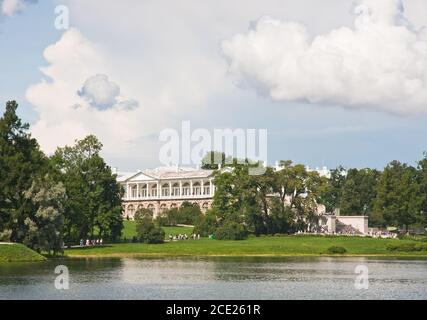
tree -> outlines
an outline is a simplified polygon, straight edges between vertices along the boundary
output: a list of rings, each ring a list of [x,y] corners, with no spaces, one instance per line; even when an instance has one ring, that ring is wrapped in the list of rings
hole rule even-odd
[[[147,209],[143,209],[137,211],[135,215],[136,229],[137,234],[140,242],[151,244],[159,244],[164,242],[165,234],[162,228],[161,228],[154,223],[151,215],[147,211]]]
[[[348,170],[346,178],[341,190],[340,201],[341,215],[370,215],[373,208],[373,202],[377,195],[376,193],[378,181],[380,176],[380,172],[374,169],[365,168],[367,169],[352,169]]]
[[[35,178],[43,176],[50,171],[48,160],[40,149],[36,140],[28,133],[29,125],[22,122],[16,113],[18,105],[15,101],[8,101],[6,105],[5,111],[3,115],[0,119],[0,237],[4,240],[16,242],[22,242],[26,236],[27,228],[25,221],[32,212],[27,211],[26,202],[24,191],[30,188]]]
[[[418,163],[419,178],[420,194],[421,207],[420,214],[418,218],[418,222],[419,222],[425,226],[427,226],[427,152],[424,153],[424,158],[420,161]]]
[[[26,191],[24,195],[28,202],[28,204],[31,209],[31,214],[25,220],[25,225],[28,229],[24,238],[23,243],[35,250],[39,252],[43,251],[46,252],[56,254],[63,251],[62,244],[63,246],[63,203],[65,202],[66,194],[65,188],[61,182],[56,182],[51,176],[47,175],[44,178],[34,180],[30,189]]]
[[[331,170],[331,176],[327,182],[327,187],[323,191],[321,195],[322,198],[322,202],[325,206],[326,212],[331,213],[336,209],[341,207],[341,200],[342,190],[346,180],[346,170],[341,166]]]
[[[419,175],[417,171],[414,167],[403,164],[398,161],[393,161],[385,168],[379,180],[377,190],[377,197],[375,201],[374,208],[376,214],[382,217],[385,225],[398,226],[403,226],[407,232],[408,227],[417,221],[420,214],[422,202],[422,197],[420,191]]]
[[[116,175],[112,174],[111,168],[107,165],[100,155],[102,149],[102,145],[95,136],[91,135],[82,140],[76,141],[75,145],[71,147],[58,148],[51,161],[61,174],[61,179],[66,187],[67,193],[67,200],[65,206],[65,235],[66,241],[71,242],[89,236],[93,238],[98,230],[98,237],[104,237],[114,240],[120,236],[123,228],[123,223],[121,214],[122,210],[121,201],[123,190],[116,180]]]

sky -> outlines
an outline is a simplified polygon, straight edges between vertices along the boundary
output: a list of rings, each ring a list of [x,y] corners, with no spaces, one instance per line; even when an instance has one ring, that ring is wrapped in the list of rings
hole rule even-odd
[[[313,166],[382,167],[395,159],[414,165],[427,149],[427,27],[427,2],[423,0],[264,0],[169,1],[163,0],[0,0],[0,113],[4,111],[5,102],[12,99],[20,104],[19,115],[31,125],[31,132],[46,153],[51,154],[59,146],[69,145],[89,134],[95,134],[104,145],[103,155],[110,165],[124,171],[142,169],[159,165],[160,132],[169,128],[180,129],[182,121],[190,121],[192,129],[203,128],[210,130],[225,128],[268,129],[268,163],[284,159]],[[69,14],[69,28],[57,29],[58,6],[65,6]]]

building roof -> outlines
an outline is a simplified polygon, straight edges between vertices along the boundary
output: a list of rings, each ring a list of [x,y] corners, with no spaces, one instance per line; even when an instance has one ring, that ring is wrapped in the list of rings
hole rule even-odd
[[[211,176],[214,170],[207,170],[199,169],[184,167],[158,167],[160,168],[148,169],[131,173],[118,173],[118,178],[116,179],[120,182],[132,181],[167,180],[186,179],[207,178]]]

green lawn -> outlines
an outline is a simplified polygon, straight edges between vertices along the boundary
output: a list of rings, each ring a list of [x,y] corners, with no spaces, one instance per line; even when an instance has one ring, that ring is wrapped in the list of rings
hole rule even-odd
[[[46,260],[46,258],[34,251],[21,244],[0,244],[0,263],[11,262],[33,262],[42,261]]]
[[[397,244],[412,243],[415,241],[409,240],[387,239],[380,239],[353,237],[283,236],[285,237],[251,237],[247,240],[243,241],[223,241],[203,239],[199,240],[191,240],[174,242],[157,245],[139,244],[116,244],[101,248],[74,249],[66,250],[66,255],[71,256],[108,256],[106,257],[145,256],[257,256],[268,255],[272,256],[301,255],[318,255],[325,254],[328,248],[333,245],[344,247],[347,251],[347,255],[366,255],[389,256],[408,256],[427,257],[427,251],[415,252],[391,252],[386,249],[388,244]]]
[[[192,233],[193,228],[191,227],[163,227],[163,228],[165,232],[165,238],[168,239],[170,234],[172,235],[183,234],[187,234],[189,237]],[[124,220],[124,228],[122,234],[122,239],[124,239],[131,240],[135,235],[136,237],[135,223],[134,221],[130,221]]]

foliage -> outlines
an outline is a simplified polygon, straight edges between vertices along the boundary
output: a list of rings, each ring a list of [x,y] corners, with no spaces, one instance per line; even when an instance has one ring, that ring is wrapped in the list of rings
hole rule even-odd
[[[218,228],[216,229],[215,233],[216,239],[221,240],[243,240],[247,238],[247,232],[244,227],[242,225],[232,221],[227,221]]]
[[[327,187],[322,191],[322,202],[325,206],[327,212],[333,212],[337,208],[341,208],[341,195],[344,184],[346,180],[346,171],[344,167],[340,166],[331,170],[331,176],[327,183]]]
[[[95,229],[99,232],[98,237],[107,238],[113,241],[119,237],[123,228],[121,200],[123,190],[116,180],[116,175],[112,174],[111,168],[106,164],[100,155],[102,149],[102,145],[95,136],[90,135],[82,140],[76,141],[75,145],[71,147],[58,148],[51,161],[60,173],[60,179],[63,181],[67,191],[67,200],[65,204],[65,238],[67,242],[74,242],[81,238],[94,237]]]
[[[27,228],[25,221],[31,213],[26,205],[26,200],[24,195],[24,191],[30,188],[35,178],[43,176],[50,171],[48,160],[40,149],[36,140],[28,133],[29,125],[22,122],[16,113],[18,105],[15,101],[8,101],[6,105],[5,111],[3,115],[0,119],[0,239],[16,242],[22,242],[26,236]]]
[[[24,244],[38,252],[44,252],[56,254],[63,252],[63,203],[65,202],[66,194],[65,188],[61,182],[55,182],[51,176],[47,175],[41,179],[34,180],[30,189],[25,192],[25,197],[28,201],[28,205],[31,209],[31,213],[26,219],[24,223],[28,229],[23,240]]]
[[[160,225],[175,226],[179,224],[190,225],[194,225],[201,219],[203,215],[200,208],[197,204],[193,204],[189,202],[183,202],[180,208],[173,208],[163,213],[159,219]]]
[[[419,174],[415,168],[401,163],[397,161],[393,161],[385,168],[379,180],[377,190],[377,197],[375,201],[375,209],[378,215],[383,222],[383,225],[400,226],[404,226],[407,231],[409,226],[419,220],[423,197],[420,191],[419,178]]]
[[[327,253],[332,254],[343,254],[347,253],[347,251],[344,247],[338,246],[332,246],[327,249]]]
[[[294,165],[289,161],[283,161],[281,170],[276,171],[271,168],[266,168],[266,172],[262,175],[249,175],[250,164],[235,165],[232,170],[215,175],[215,182],[216,190],[214,198],[213,207],[216,217],[217,226],[221,227],[226,221],[232,221],[241,225],[256,235],[294,232],[300,230],[308,230],[315,226],[317,218],[316,214],[322,188],[324,188],[325,181],[316,172],[307,172],[303,165]]]
[[[151,216],[142,210],[138,210],[138,211],[135,215],[136,228],[136,232],[140,242],[151,244],[159,244],[164,242],[165,233],[161,227],[155,225]]]
[[[217,219],[217,217],[215,211],[211,209],[197,221],[195,225],[194,232],[195,234],[199,234],[204,237],[208,237],[210,235],[214,234],[218,226]]]
[[[341,215],[370,215],[373,209],[373,203],[377,195],[377,187],[380,176],[380,172],[374,169],[365,168],[360,170],[356,169],[349,169],[342,188],[340,198],[340,209]]]

